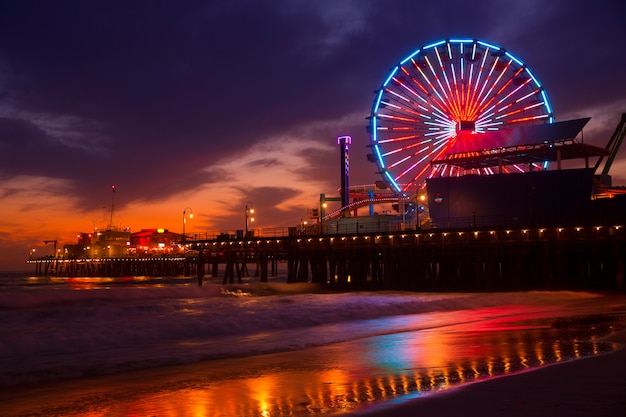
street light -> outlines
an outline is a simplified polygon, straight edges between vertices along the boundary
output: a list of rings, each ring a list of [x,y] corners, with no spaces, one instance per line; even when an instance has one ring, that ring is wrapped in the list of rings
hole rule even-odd
[[[186,218],[187,210],[189,210],[189,216],[188,216],[190,219],[193,218],[193,211],[190,207],[186,207],[183,211],[183,216],[182,235],[182,241],[184,242],[186,239],[185,233],[185,229],[187,217]]]
[[[320,232],[321,234],[325,234],[326,230],[325,225],[325,220],[326,210],[328,206],[328,203],[326,202],[326,198],[324,194],[320,194],[320,205],[318,223],[320,223],[321,229],[320,227]]]
[[[421,230],[420,215],[420,202],[422,202],[422,203],[426,201],[426,196],[425,194],[421,194],[420,196],[419,192],[417,195],[416,193],[416,211],[417,219],[416,230]]]
[[[248,202],[245,207],[245,234],[244,238],[248,238],[248,222],[254,222],[254,217],[252,216],[254,213],[254,209],[252,203]]]

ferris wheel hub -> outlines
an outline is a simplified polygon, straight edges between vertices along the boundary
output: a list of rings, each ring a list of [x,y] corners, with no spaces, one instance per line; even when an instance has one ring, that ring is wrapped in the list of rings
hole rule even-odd
[[[474,132],[476,127],[475,126],[475,121],[467,120],[462,120],[457,123],[457,132],[462,131],[467,131]]]

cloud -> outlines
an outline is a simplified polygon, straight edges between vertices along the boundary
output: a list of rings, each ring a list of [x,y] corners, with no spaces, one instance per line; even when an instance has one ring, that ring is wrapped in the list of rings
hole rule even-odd
[[[159,227],[177,228],[179,216],[166,207],[179,206],[192,206],[195,215],[194,224],[187,227],[203,230],[236,229],[241,227],[241,214],[246,202],[252,202],[257,210],[257,227],[277,227],[296,223],[306,210],[318,204],[320,192],[335,195],[339,182],[339,161],[336,136],[357,127],[363,133],[364,115],[356,113],[335,119],[313,121],[262,139],[244,149],[213,162],[194,174],[197,180],[194,186],[175,191],[173,185],[158,198],[140,199],[125,202],[124,215],[138,211],[146,211],[144,207],[150,207],[150,212],[159,213],[149,218],[160,219]],[[364,175],[370,178],[375,177],[372,165],[364,165],[367,171]],[[366,161],[364,154],[357,152],[361,160]],[[361,143],[362,153],[366,150],[365,143]],[[145,223],[149,220],[145,215],[141,218]],[[131,228],[138,228],[136,221]]]
[[[626,99],[621,99],[603,103],[597,105],[583,106],[565,115],[565,120],[586,117],[592,117],[587,125],[583,130],[583,140],[587,143],[604,148],[608,146],[610,141],[616,130],[626,110]],[[612,178],[613,185],[618,186],[626,186],[626,146],[622,143],[618,150],[615,158],[609,170],[609,174]],[[597,175],[604,169],[604,165],[601,165],[598,170]],[[607,158],[604,158],[603,163],[607,163]],[[616,145],[615,141],[612,145]]]
[[[85,210],[80,201],[74,194],[75,184],[73,180],[31,175],[12,175],[7,178],[0,177],[0,231],[0,269],[5,270],[22,270],[31,269],[25,264],[30,249],[37,248],[38,255],[51,254],[53,249],[43,244],[43,240],[59,240],[59,246],[75,242],[77,231],[91,231],[95,225],[104,223],[107,214],[107,210],[95,211]]]
[[[97,122],[84,120],[74,115],[56,115],[43,113],[37,114],[6,109],[0,119],[0,141],[16,143],[23,139],[40,141],[52,146],[57,144],[63,147],[78,149],[87,152],[101,152],[106,150],[102,145],[104,138],[98,131],[101,127]]]
[[[73,185],[70,181],[44,177],[24,176],[19,176],[0,181],[0,197],[2,201],[2,211],[4,215],[0,217],[0,230],[10,230],[14,235],[14,239],[34,240],[38,236],[46,236],[55,237],[74,233],[72,229],[83,219],[83,215],[71,193]]]
[[[502,47],[506,48],[506,45],[515,45],[522,39],[526,38],[529,33],[542,27],[550,27],[550,21],[557,17],[562,13],[563,5],[561,1],[557,0],[549,2],[538,0],[532,0],[521,2],[505,2],[498,0],[492,0],[487,2],[482,2],[482,9],[487,17],[491,24],[486,27],[488,39],[486,41],[490,40],[497,43]],[[572,6],[568,1],[567,6]],[[516,54],[514,50],[510,52]]]
[[[618,124],[621,118],[622,113],[626,113],[626,97],[615,101],[605,102],[597,104],[583,105],[573,110],[563,114],[559,120],[569,120],[587,117],[591,117],[591,119],[585,127],[583,131],[585,142],[591,143],[597,146],[605,147]]]
[[[367,184],[379,179],[376,166],[367,161],[369,139],[365,128],[376,91],[393,65],[417,47],[442,38],[468,35],[501,45],[527,63],[548,91],[557,120],[593,116],[584,132],[585,140],[604,146],[625,107],[626,83],[622,82],[625,55],[618,49],[626,34],[617,11],[624,8],[615,0],[575,3],[565,1],[512,3],[496,0],[473,2],[458,0],[426,3],[407,0],[269,0],[157,2],[141,0],[131,2],[66,0],[62,5],[43,1],[34,9],[30,1],[5,2],[0,17],[0,176],[4,198],[0,210],[3,218],[20,219],[19,229],[39,228],[43,221],[29,226],[25,210],[40,220],[53,213],[58,227],[40,229],[39,233],[64,235],[64,229],[89,229],[107,224],[111,184],[117,184],[116,224],[138,228],[161,226],[179,230],[183,207],[192,206],[196,216],[188,226],[194,231],[242,228],[242,205],[251,199],[259,211],[257,226],[297,224],[304,211],[319,202],[319,193],[334,195],[339,187],[339,157],[335,138],[346,133],[354,138],[350,151],[350,184]],[[62,217],[68,213],[80,213],[71,224]],[[625,168],[617,160],[612,169],[620,171]],[[50,205],[46,213],[40,201]]]
[[[305,51],[313,53],[321,57],[332,55],[341,50],[353,40],[368,29],[373,9],[371,2],[352,0],[336,1],[324,0],[312,2],[284,0],[272,2],[278,12],[285,15],[289,18],[295,18],[301,20],[312,15],[319,19],[320,27],[307,38],[302,46]]]

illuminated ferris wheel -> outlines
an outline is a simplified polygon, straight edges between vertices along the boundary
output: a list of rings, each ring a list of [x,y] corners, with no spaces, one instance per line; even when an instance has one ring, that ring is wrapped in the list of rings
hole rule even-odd
[[[462,175],[461,168],[443,164],[430,164],[443,156],[458,142],[469,140],[480,143],[481,133],[506,128],[554,122],[553,115],[546,92],[540,82],[521,60],[498,46],[474,39],[447,39],[425,46],[411,53],[393,68],[377,93],[370,117],[370,144],[373,149],[372,159],[376,162],[386,182],[399,194],[412,194],[424,185],[426,177]],[[521,171],[527,168],[516,166],[507,172]],[[476,174],[493,174],[487,167]]]

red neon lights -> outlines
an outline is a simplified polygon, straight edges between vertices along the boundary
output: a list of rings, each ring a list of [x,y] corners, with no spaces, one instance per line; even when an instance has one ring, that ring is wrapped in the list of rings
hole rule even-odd
[[[544,91],[535,78],[521,61],[496,46],[478,41],[466,40],[452,40],[433,44],[420,50],[397,66],[377,97],[372,114],[372,144],[378,156],[377,162],[386,178],[394,181],[398,191],[411,192],[421,187],[425,178],[441,175],[463,175],[461,168],[441,164],[430,164],[431,160],[443,158],[454,143],[459,140],[471,140],[459,133],[475,133],[473,141],[480,140],[480,133],[512,126],[519,126],[553,121],[551,111],[543,95]],[[502,172],[516,172],[523,168],[516,166]],[[477,174],[488,174],[494,172],[486,169]]]

